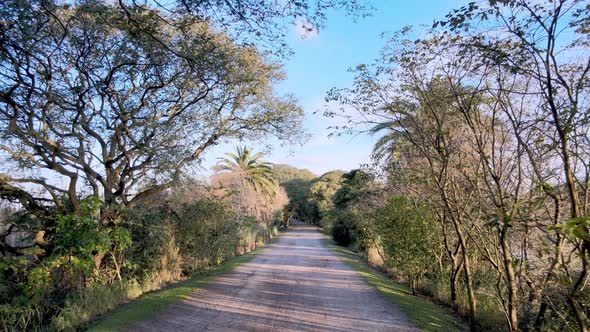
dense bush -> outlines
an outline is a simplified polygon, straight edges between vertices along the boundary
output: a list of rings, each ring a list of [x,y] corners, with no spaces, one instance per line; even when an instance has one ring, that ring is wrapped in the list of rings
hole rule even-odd
[[[238,243],[237,234],[238,225],[236,221],[235,213],[228,208],[225,204],[219,201],[210,199],[205,199],[181,207],[177,213],[175,223],[176,242],[183,260],[182,266],[185,273],[192,273],[218,264],[235,254]]]
[[[353,242],[352,225],[352,221],[351,219],[352,215],[348,214],[343,214],[338,216],[336,220],[333,223],[331,227],[331,233],[332,237],[336,243],[343,246],[347,246]]]
[[[94,197],[83,201],[83,214],[58,215],[56,219],[56,248],[39,263],[26,256],[18,257],[13,256],[3,257],[0,276],[0,330],[74,330],[96,317],[104,314],[121,304],[134,299],[148,291],[159,289],[169,283],[189,277],[193,274],[217,265],[235,255],[248,252],[263,244],[276,233],[282,214],[279,210],[272,221],[260,221],[248,215],[238,219],[229,202],[212,198],[201,198],[194,201],[177,203],[167,201],[123,210],[116,224],[109,228],[99,228],[95,212],[101,202]]]
[[[126,209],[123,219],[123,226],[130,230],[132,236],[132,242],[126,253],[127,262],[124,266],[125,275],[140,280],[152,278],[152,274],[162,271],[169,274],[171,280],[180,278],[182,271],[181,267],[182,261],[175,237],[176,231],[173,212],[160,207],[155,208],[143,207],[142,208]]]
[[[120,277],[121,253],[130,245],[130,235],[127,229],[116,226],[106,229],[99,226],[96,216],[100,201],[93,197],[81,200],[81,211],[76,214],[57,213],[49,233],[44,233],[45,239],[52,240],[52,245],[40,246],[33,246],[33,235],[26,235],[21,241],[24,248],[21,256],[5,256],[0,262],[2,298],[2,315],[0,315],[0,325],[7,330],[21,330],[38,328],[53,317],[64,304],[69,294],[84,288],[90,283],[111,282]],[[103,258],[108,255],[110,259],[98,270]],[[30,234],[31,230],[27,230],[22,233]],[[35,236],[40,237],[39,232]]]
[[[415,294],[420,281],[425,277],[435,275],[436,263],[432,258],[441,252],[441,247],[437,232],[432,232],[436,227],[435,219],[427,206],[415,204],[411,199],[401,196],[395,196],[390,199],[385,207],[373,211],[372,220],[365,224],[368,228],[373,228],[372,232],[364,234],[374,236],[378,234],[378,238],[371,239],[373,243],[379,243],[382,250],[385,267],[406,279]]]

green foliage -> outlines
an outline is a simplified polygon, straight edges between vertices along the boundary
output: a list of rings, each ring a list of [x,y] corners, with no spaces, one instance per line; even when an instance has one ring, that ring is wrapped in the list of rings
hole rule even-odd
[[[149,278],[150,274],[156,271],[163,269],[178,277],[181,273],[180,256],[173,253],[178,250],[175,241],[175,228],[174,215],[165,209],[159,208],[151,208],[143,207],[125,210],[122,219],[122,226],[129,230],[132,236],[132,241],[130,246],[125,252],[126,260],[123,267],[124,274],[131,278],[142,280]]]
[[[273,170],[279,183],[285,183],[297,179],[306,181],[310,181],[317,177],[314,173],[306,169],[299,169],[295,167],[289,165],[283,164],[273,164]]]
[[[581,217],[572,218],[563,225],[553,225],[548,228],[549,230],[559,232],[567,236],[572,239],[579,240],[590,240],[587,229],[590,229],[590,216],[585,216]]]
[[[224,203],[216,200],[204,199],[189,205],[184,206],[178,211],[175,226],[175,236],[177,245],[180,249],[180,253],[183,258],[183,269],[186,273],[190,274],[208,267],[217,265],[235,254],[237,243],[237,227],[235,215]]]
[[[261,152],[253,154],[247,147],[236,147],[236,154],[230,153],[226,153],[227,157],[223,158],[219,158],[217,165],[213,169],[217,172],[228,172],[236,174],[241,179],[243,184],[253,189],[257,192],[263,193],[272,197],[277,194],[277,182],[271,164],[260,159],[265,155]]]
[[[305,169],[299,169],[286,165],[274,165],[273,170],[280,184],[285,190],[289,198],[289,204],[286,210],[293,214],[296,219],[309,222],[312,222],[317,219],[315,206],[307,200],[310,193],[310,189],[312,182],[316,177],[316,175]]]
[[[331,235],[335,242],[342,246],[347,246],[354,241],[353,232],[353,222],[352,218],[354,218],[353,214],[349,213],[341,213],[337,215],[336,220],[332,223],[331,228]]]
[[[288,194],[290,201],[287,210],[293,213],[295,218],[304,221],[314,224],[321,224],[321,220],[327,220],[333,207],[333,196],[341,186],[343,171],[331,171],[317,177],[312,173],[304,169],[299,169],[286,165],[275,165],[273,169],[282,186]]]
[[[332,197],[342,185],[342,176],[345,172],[337,170],[328,172],[313,181],[309,190],[308,201],[314,206],[315,218],[314,222],[318,223],[323,218],[325,218],[333,207]]]
[[[375,211],[374,228],[379,236],[378,240],[385,253],[385,262],[388,267],[407,277],[412,283],[413,289],[418,279],[430,272],[434,272],[435,262],[432,258],[439,252],[440,244],[438,237],[436,220],[428,206],[417,204],[407,197],[399,196],[391,198],[386,206]]]
[[[35,261],[25,256],[11,256],[3,258],[1,267],[4,281],[11,285],[11,290],[6,294],[13,294],[13,298],[3,298],[3,303],[10,303],[13,307],[4,307],[5,315],[13,321],[2,323],[23,329],[35,328],[42,325],[44,321],[55,314],[57,309],[64,301],[64,292],[83,287],[85,280],[95,278],[94,272],[100,267],[96,265],[95,257],[109,253],[113,254],[112,249],[124,250],[130,243],[130,235],[127,230],[118,228],[107,229],[99,225],[97,214],[102,203],[97,197],[90,197],[80,201],[81,210],[77,214],[58,214],[55,220],[55,227],[48,229],[54,235],[52,239],[53,247],[47,247],[45,255],[42,260]]]
[[[259,230],[258,224],[255,218],[250,216],[245,216],[239,225],[238,230],[238,252],[241,254],[246,253],[254,249],[256,246]]]
[[[53,263],[50,257],[43,262],[50,265],[59,264],[57,261],[61,261],[80,271],[85,275],[90,274],[95,267],[94,255],[98,254],[102,254],[108,251],[114,242],[122,241],[121,246],[126,247],[129,243],[129,233],[122,229],[115,229],[109,232],[100,226],[97,217],[98,211],[102,203],[97,197],[91,197],[80,202],[81,208],[79,214],[58,215],[56,219],[56,225],[54,230],[57,235],[54,240],[55,245],[52,257],[56,260]]]
[[[356,169],[342,175],[342,185],[334,194],[332,199],[334,206],[337,210],[345,210],[351,203],[358,202],[366,193],[367,188],[371,185],[372,180],[372,176],[366,172]]]
[[[359,169],[355,169],[347,173],[342,174],[340,178],[340,186],[331,197],[332,205],[333,209],[323,214],[323,223],[326,228],[330,228],[330,232],[335,242],[341,245],[346,246],[354,242],[361,245],[364,241],[361,231],[358,226],[363,215],[362,210],[369,208],[366,205],[358,207],[358,205],[363,205],[363,201],[369,192],[369,188],[373,185],[373,177],[368,173]]]

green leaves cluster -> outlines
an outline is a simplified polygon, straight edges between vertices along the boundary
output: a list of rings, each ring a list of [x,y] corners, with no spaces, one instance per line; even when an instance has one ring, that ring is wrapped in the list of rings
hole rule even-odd
[[[588,231],[590,228],[590,216],[584,216],[580,217],[572,218],[564,224],[552,225],[548,227],[548,230],[561,233],[572,239],[577,240],[590,240],[588,233]]]
[[[342,177],[345,173],[339,170],[330,171],[313,180],[310,189],[308,199],[316,207],[318,215],[316,217],[320,220],[327,217],[330,211],[334,208],[333,197],[340,188],[341,188],[343,179]]]
[[[286,214],[291,216],[298,220],[312,222],[315,220],[317,212],[315,207],[308,199],[312,182],[317,176],[307,169],[300,169],[287,165],[281,164],[273,165],[273,170],[280,186],[284,188],[289,198],[289,203],[285,210]]]
[[[131,242],[131,233],[127,229],[119,227],[104,228],[100,224],[98,212],[103,203],[98,197],[89,197],[80,201],[81,208],[79,213],[61,213],[57,215],[54,226],[49,229],[52,235],[50,245],[38,250],[31,256],[8,256],[0,260],[0,273],[3,277],[4,292],[0,292],[2,303],[10,303],[18,309],[21,313],[14,313],[15,322],[2,321],[3,324],[15,324],[23,329],[30,327],[29,324],[39,323],[52,316],[63,301],[67,292],[83,288],[88,281],[98,278],[98,282],[108,281],[95,272],[100,268],[97,264],[96,256],[116,255],[130,246]]]
[[[436,218],[428,206],[415,203],[408,197],[394,195],[384,207],[376,210],[373,215],[374,220],[370,226],[374,228],[373,233],[378,235],[378,243],[383,248],[386,266],[392,270],[407,277],[411,281],[416,281],[427,274],[435,272],[435,263],[431,258],[440,252],[440,242],[437,230],[438,225]]]
[[[102,203],[97,197],[92,197],[85,200],[81,201],[81,209],[79,214],[57,215],[55,229],[56,237],[54,241],[55,246],[53,252],[53,256],[59,257],[84,273],[88,274],[95,268],[94,255],[105,253],[111,248],[112,242],[123,241],[122,245],[127,246],[130,240],[129,234],[118,230],[114,230],[110,233],[99,225],[98,214],[99,209]],[[116,238],[110,238],[112,234]]]
[[[235,218],[235,213],[224,203],[217,200],[205,199],[181,207],[177,212],[174,227],[175,241],[183,261],[182,268],[184,273],[189,274],[207,267],[217,265],[235,254],[238,240],[238,224]]]

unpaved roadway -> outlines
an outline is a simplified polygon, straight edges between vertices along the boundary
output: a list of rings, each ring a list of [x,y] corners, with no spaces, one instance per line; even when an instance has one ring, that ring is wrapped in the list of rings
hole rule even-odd
[[[278,241],[246,263],[226,274],[218,277],[183,301],[173,304],[151,320],[143,321],[130,327],[130,331],[339,331],[418,331],[403,313],[377,290],[366,282],[360,274],[353,270],[323,244],[323,235],[313,226],[296,225],[290,231],[282,235]]]

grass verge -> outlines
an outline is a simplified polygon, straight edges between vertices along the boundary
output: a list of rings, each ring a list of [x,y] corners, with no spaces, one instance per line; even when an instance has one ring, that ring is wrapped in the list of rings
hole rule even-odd
[[[122,306],[103,318],[98,320],[89,326],[87,331],[98,332],[117,331],[129,326],[133,323],[151,318],[158,313],[173,303],[184,300],[191,294],[209,282],[215,277],[228,272],[240,265],[249,261],[256,255],[267,249],[268,243],[266,246],[258,248],[251,252],[231,259],[221,264],[206,271],[197,274],[188,280],[176,283],[168,288],[147,293],[134,301]],[[274,242],[281,236],[276,236],[270,243]]]
[[[407,287],[391,280],[385,276],[369,267],[358,255],[346,248],[337,245],[327,238],[326,243],[328,247],[339,254],[344,262],[359,272],[366,279],[368,283],[374,286],[389,299],[394,303],[398,305],[403,312],[409,317],[411,321],[423,331],[467,331],[468,327],[448,309],[440,306],[424,298],[412,295],[411,290]]]

